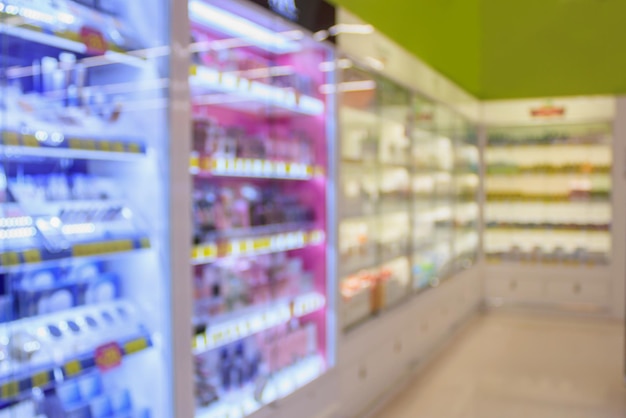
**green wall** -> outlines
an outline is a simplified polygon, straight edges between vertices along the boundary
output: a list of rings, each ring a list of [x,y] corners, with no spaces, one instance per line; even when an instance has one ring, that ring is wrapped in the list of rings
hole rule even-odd
[[[514,98],[564,95],[607,94],[626,94],[626,20],[626,0],[333,0],[338,4],[345,7],[374,25],[397,42],[473,94],[484,99]]]

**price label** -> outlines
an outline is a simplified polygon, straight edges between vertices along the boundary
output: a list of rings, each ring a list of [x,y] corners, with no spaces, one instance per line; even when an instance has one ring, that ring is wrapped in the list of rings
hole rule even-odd
[[[107,49],[107,44],[101,32],[94,28],[83,26],[80,31],[80,38],[87,48],[88,52],[95,54],[103,54]]]
[[[129,143],[127,144],[128,152],[131,153],[141,153],[141,150],[139,144],[135,143]]]
[[[116,342],[112,342],[98,347],[95,351],[95,359],[97,367],[102,371],[108,371],[116,368],[120,366],[122,361],[122,351],[120,347]]]
[[[123,143],[119,142],[113,142],[112,147],[112,151],[121,153],[125,152],[125,148]]]
[[[22,139],[24,146],[31,147],[39,147],[40,145],[39,141],[38,141],[34,135],[28,134],[29,135],[24,135],[23,134]]]
[[[74,376],[78,374],[82,371],[82,367],[81,363],[77,360],[73,360],[75,361],[68,362],[64,367],[64,373],[66,377],[70,377]]]
[[[69,148],[72,149],[81,149],[82,147],[82,141],[79,139],[74,138],[70,138],[68,142],[69,144]]]
[[[39,250],[35,249],[26,251],[22,252],[25,263],[37,263],[41,262],[41,254]]]
[[[111,151],[111,144],[109,141],[102,140],[101,142],[100,140],[97,144],[99,150],[107,152]]]
[[[18,254],[14,252],[7,252],[9,253],[4,253],[0,255],[0,261],[2,265],[7,266],[12,266],[20,264],[20,260]]]
[[[148,340],[144,338],[139,338],[141,339],[134,340],[124,344],[124,350],[127,355],[139,352],[144,350],[148,348],[149,346]]]
[[[6,132],[2,132],[2,140],[4,144],[4,145],[15,146],[19,145],[19,135],[17,132],[5,131]]]
[[[0,389],[0,395],[1,395],[3,399],[9,399],[14,397],[18,395],[19,393],[19,383],[16,381],[12,382],[10,382],[2,385]]]
[[[48,372],[41,372],[43,373],[39,373],[32,376],[32,387],[42,387],[47,385],[50,381],[50,377]]]
[[[94,141],[92,140],[83,140],[82,143],[82,148],[86,150],[96,150],[96,145]]]

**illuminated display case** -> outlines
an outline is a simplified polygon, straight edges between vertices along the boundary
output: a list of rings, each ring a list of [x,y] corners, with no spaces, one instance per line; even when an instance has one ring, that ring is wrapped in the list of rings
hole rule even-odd
[[[343,74],[338,88],[340,95],[340,125],[341,143],[339,203],[339,266],[341,302],[341,324],[346,330],[396,305],[413,293],[437,285],[443,280],[471,266],[476,261],[479,243],[478,218],[478,151],[475,132],[470,124],[444,106],[436,104],[346,58],[336,61]]]
[[[485,245],[488,258],[493,262],[512,262],[532,264],[589,265],[604,265],[608,263],[611,250],[611,194],[612,140],[611,125],[607,123],[579,124],[492,128],[489,132],[486,154],[487,172],[486,191],[487,195]]]
[[[456,273],[468,269],[478,261],[480,244],[480,224],[479,190],[480,182],[480,162],[477,130],[474,125],[459,117],[458,122],[458,130],[454,138],[454,213],[453,217],[454,229],[453,256],[453,268]]]
[[[194,335],[193,342],[196,412],[197,417],[248,416],[265,405],[288,395],[321,376],[333,365],[333,327],[328,315],[335,286],[329,256],[333,217],[332,191],[329,180],[334,142],[333,48],[313,40],[306,30],[253,4],[205,0],[192,0],[189,4],[191,27],[191,55],[190,82],[193,117],[193,150],[190,167],[193,178],[193,248],[192,252],[194,299],[193,319]]]
[[[1,0],[0,5],[0,331],[0,415],[24,418],[45,417],[166,417],[171,407],[169,325],[168,184],[167,50],[168,38],[167,4],[146,8],[144,2],[58,0],[54,1]]]
[[[341,301],[341,321],[343,328],[347,328],[396,304],[409,294],[411,277],[410,243],[411,201],[411,162],[410,157],[411,143],[409,130],[411,93],[391,81],[356,66],[347,58],[338,60],[338,67],[344,67],[339,88],[341,100],[340,115],[341,153],[339,204],[341,220],[339,226],[339,265]]]
[[[437,105],[418,97],[415,101],[414,148],[413,152],[415,169],[413,176],[414,204],[414,248],[413,287],[418,290],[437,285],[444,280],[472,266],[477,261],[479,245],[479,214],[478,193],[480,180],[478,171],[479,167],[479,155],[475,128],[463,118],[442,105]]]

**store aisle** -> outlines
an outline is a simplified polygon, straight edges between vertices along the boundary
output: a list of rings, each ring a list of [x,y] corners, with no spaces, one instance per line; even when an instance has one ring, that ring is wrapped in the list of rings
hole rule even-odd
[[[376,418],[617,418],[626,418],[626,388],[623,377],[623,339],[624,329],[622,323],[593,320],[497,313],[482,316],[440,356],[410,386],[378,414]]]

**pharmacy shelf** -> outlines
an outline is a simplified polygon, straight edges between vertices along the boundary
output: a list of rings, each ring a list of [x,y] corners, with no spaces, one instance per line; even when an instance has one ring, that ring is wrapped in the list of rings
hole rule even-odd
[[[190,85],[194,93],[193,98],[194,103],[200,105],[216,105],[233,106],[239,109],[243,109],[242,102],[253,102],[256,106],[250,110],[256,111],[273,107],[306,115],[322,115],[325,111],[325,105],[323,101],[313,97],[299,94],[295,91],[278,87],[263,83],[242,78],[235,73],[227,73],[201,66],[191,66],[190,71]],[[231,98],[220,97],[220,93],[232,96]]]
[[[326,299],[321,293],[312,292],[286,300],[267,305],[246,309],[234,315],[227,315],[224,319],[216,318],[214,322],[208,325],[205,331],[197,334],[193,340],[194,353],[199,354],[209,351],[286,323],[293,319],[300,318],[323,309],[326,305]]]
[[[231,239],[227,239],[200,245],[193,248],[191,258],[193,265],[198,265],[207,264],[224,258],[233,257],[241,257],[254,256],[295,250],[317,245],[323,243],[325,239],[325,233],[321,230],[314,230],[312,231],[296,231],[272,234],[265,235],[251,238]]]
[[[135,161],[146,156],[147,150],[144,144],[139,141],[131,141],[115,139],[93,139],[73,137],[41,131],[31,134],[23,134],[11,131],[4,131],[0,140],[0,154],[9,158],[54,158],[95,160],[118,161]]]
[[[67,259],[83,257],[103,256],[107,255],[125,253],[151,248],[150,238],[145,237],[125,239],[110,239],[71,244],[68,248],[56,252],[43,248],[32,248],[20,250],[0,252],[0,271],[5,271],[18,268]]]
[[[120,48],[113,44],[108,43],[99,37],[83,37],[77,33],[69,31],[50,31],[34,26],[17,26],[5,23],[0,23],[0,34],[14,37],[23,41],[31,42],[87,56],[96,56],[105,63],[112,64],[124,64],[140,68],[144,68],[150,63],[144,58],[126,53]],[[0,2],[0,6],[4,7],[4,3]],[[11,18],[14,14],[8,14]]]
[[[40,367],[29,367],[28,371],[18,378],[3,378],[0,383],[0,410],[11,406],[15,400],[35,389],[45,390],[53,387],[60,381],[66,381],[77,377],[96,369],[103,369],[116,366],[115,362],[121,362],[123,358],[148,349],[153,346],[149,335],[142,335],[130,339],[126,339],[102,346],[105,351],[98,349],[60,364],[52,364]]]
[[[211,177],[215,176],[269,179],[298,180],[310,180],[316,177],[324,177],[324,168],[305,164],[256,159],[234,158],[219,158],[203,157],[195,153],[191,156],[190,169],[191,173],[199,177]]]
[[[207,407],[196,409],[195,418],[216,418],[235,417],[239,418],[252,415],[264,406],[289,395],[321,376],[325,370],[325,363],[323,357],[319,355],[313,355],[275,373],[270,377],[260,393],[260,400],[257,394],[258,388],[255,384],[250,384],[238,392],[238,396],[216,402]]]

